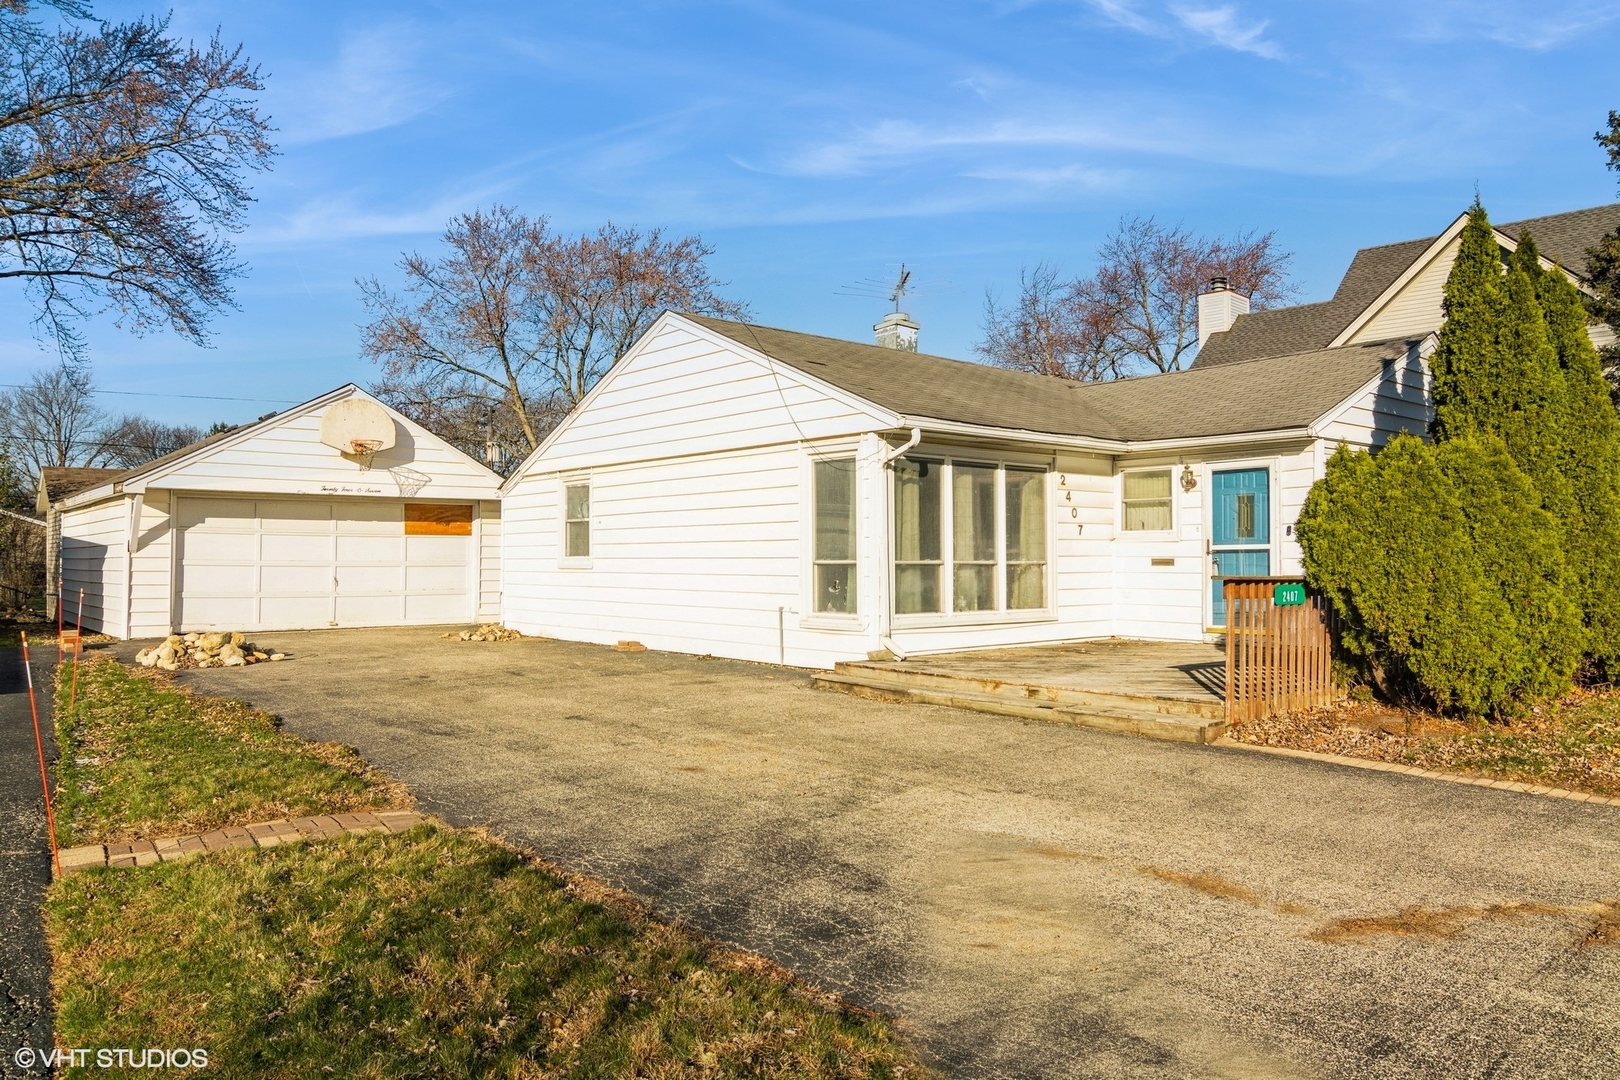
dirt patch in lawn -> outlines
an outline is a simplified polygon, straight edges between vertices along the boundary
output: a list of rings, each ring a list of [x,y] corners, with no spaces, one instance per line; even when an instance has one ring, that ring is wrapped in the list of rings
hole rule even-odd
[[[1326,753],[1613,796],[1620,795],[1620,690],[1582,690],[1513,720],[1463,724],[1418,711],[1396,709],[1378,703],[1347,701],[1315,710],[1244,723],[1228,730],[1227,737],[1237,742]]]

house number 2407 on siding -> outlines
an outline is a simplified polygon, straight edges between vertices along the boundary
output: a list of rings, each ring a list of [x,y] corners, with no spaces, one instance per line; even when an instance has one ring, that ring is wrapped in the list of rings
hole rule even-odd
[[[1072,490],[1063,490],[1063,502],[1059,509],[1060,520],[1065,520],[1061,510],[1067,508],[1067,515],[1066,520],[1075,525],[1078,535],[1083,533],[1083,523],[1079,521],[1078,508],[1072,504]],[[1060,489],[1067,489],[1066,475],[1060,473],[1058,483]]]

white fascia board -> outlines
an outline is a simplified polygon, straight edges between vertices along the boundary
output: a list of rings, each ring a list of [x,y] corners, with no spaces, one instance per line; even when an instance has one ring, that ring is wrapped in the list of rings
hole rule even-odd
[[[1126,444],[1126,453],[1191,449],[1202,447],[1221,447],[1246,444],[1264,444],[1302,440],[1310,437],[1311,430],[1308,426],[1298,428],[1276,429],[1226,435],[1133,441]]]
[[[1122,441],[1083,436],[1062,435],[1025,429],[1015,429],[942,420],[924,417],[900,416],[897,423],[890,425],[891,429],[904,429],[919,428],[926,433],[1037,443],[1070,449],[1090,450],[1109,455],[1124,452],[1132,445]]]
[[[849,407],[872,418],[875,428],[896,427],[900,418],[869,401],[777,360],[765,353],[693,322],[667,309],[655,321],[613,365],[592,389],[502,483],[499,493],[504,496],[525,477],[548,450],[633,361],[643,350],[645,346],[673,324],[716,347],[759,363],[778,377],[799,383],[835,399]]]
[[[1470,215],[1465,211],[1443,232],[1430,245],[1409,267],[1328,344],[1329,348],[1338,347],[1351,339],[1418,275],[1431,264],[1462,231]]]

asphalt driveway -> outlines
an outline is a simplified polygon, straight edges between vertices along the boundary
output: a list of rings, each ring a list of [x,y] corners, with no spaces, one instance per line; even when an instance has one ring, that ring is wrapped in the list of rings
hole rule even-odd
[[[352,744],[453,821],[485,823],[557,862],[643,895],[659,910],[785,964],[810,980],[900,1016],[951,1074],[1008,1077],[1620,1077],[1620,946],[1586,943],[1590,905],[1620,897],[1620,810],[1211,748],[1175,745],[939,708],[874,702],[811,690],[803,673],[741,663],[550,642],[459,643],[419,630],[262,635],[294,661],[185,674],[201,691],[239,695],[283,716],[293,731]],[[1415,906],[1440,914],[1405,920],[1406,934],[1381,933],[1379,920]]]
[[[44,1071],[21,1068],[14,1058],[19,1047],[47,1049],[53,1046],[50,992],[50,958],[39,908],[51,879],[51,858],[32,718],[20,648],[0,648],[0,1076],[44,1075]],[[34,650],[33,676],[37,688],[41,730],[49,759],[55,759],[55,746],[51,731],[51,671],[55,657],[55,645]]]

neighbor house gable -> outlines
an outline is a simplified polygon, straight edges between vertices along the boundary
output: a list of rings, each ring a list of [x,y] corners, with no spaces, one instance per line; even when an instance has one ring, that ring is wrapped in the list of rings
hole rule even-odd
[[[677,313],[665,312],[508,479],[502,491],[510,491],[529,476],[681,456],[726,452],[760,446],[843,437],[896,427],[897,415]]]
[[[270,417],[214,436],[126,472],[109,482],[70,498],[65,505],[73,508],[121,494],[138,494],[154,488],[196,491],[397,497],[408,492],[421,499],[489,500],[497,497],[499,477],[477,461],[355,385],[349,384]],[[355,398],[371,401],[385,410],[396,423],[396,445],[377,453],[368,466],[320,442],[321,413],[334,403]]]

